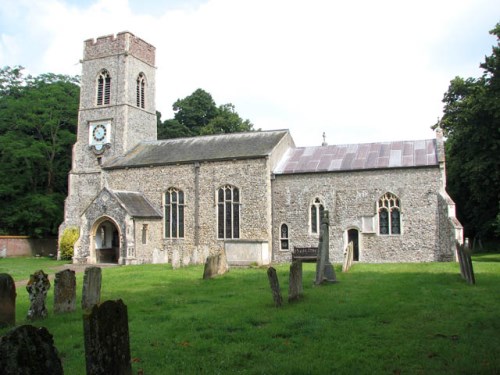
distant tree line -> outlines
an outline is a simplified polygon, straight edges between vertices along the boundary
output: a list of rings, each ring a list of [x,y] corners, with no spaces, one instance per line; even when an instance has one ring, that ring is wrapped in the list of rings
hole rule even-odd
[[[67,195],[67,176],[71,166],[71,152],[76,136],[79,96],[79,78],[52,74],[43,74],[37,77],[23,75],[23,67],[4,67],[0,72],[0,234],[25,235],[36,237],[56,236],[59,224],[63,221],[64,200]],[[454,78],[444,96],[444,115],[440,122],[446,137],[447,177],[448,191],[457,204],[458,217],[464,226],[466,235],[470,237],[478,236],[483,239],[500,238],[500,23],[490,33],[497,37],[497,43],[481,65],[484,72],[480,78]],[[173,104],[174,118],[161,121],[161,114],[157,112],[158,139],[163,139],[254,130],[251,121],[241,119],[232,104],[216,105],[211,95],[201,88],[183,99],[179,99]]]

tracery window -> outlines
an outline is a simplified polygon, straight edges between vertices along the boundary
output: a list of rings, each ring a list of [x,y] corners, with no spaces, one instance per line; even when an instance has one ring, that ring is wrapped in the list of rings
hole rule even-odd
[[[218,234],[218,239],[236,239],[240,237],[240,193],[238,188],[230,185],[227,185],[218,189],[217,198]]]
[[[401,229],[400,200],[393,193],[387,193],[381,197],[378,202],[379,228],[379,234],[384,235],[397,235],[401,234]]]
[[[145,109],[145,77],[143,73],[140,73],[137,78],[137,87],[136,89],[137,93],[137,97],[136,99],[137,103],[137,107]]]
[[[184,210],[185,204],[184,195],[183,191],[175,188],[169,188],[165,194],[164,216],[165,220],[165,238],[184,238]]]
[[[106,70],[102,70],[98,77],[97,84],[97,105],[105,105],[110,104],[110,94],[111,78],[109,72]]]
[[[280,230],[280,246],[281,250],[289,250],[289,236],[288,227],[286,224],[282,224]]]
[[[311,233],[316,234],[319,232],[320,225],[321,221],[321,217],[324,210],[324,207],[319,198],[315,198],[315,199],[313,203],[310,208],[310,223]]]

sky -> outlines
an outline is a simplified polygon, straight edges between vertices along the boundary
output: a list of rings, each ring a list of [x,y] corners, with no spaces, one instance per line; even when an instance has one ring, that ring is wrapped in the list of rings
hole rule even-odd
[[[80,75],[84,40],[128,30],[156,47],[156,109],[162,113],[162,120],[173,118],[172,103],[200,88],[210,93],[217,104],[233,103],[241,118],[250,120],[257,130],[289,129],[297,146],[313,146],[322,144],[324,132],[327,144],[342,144],[427,139],[435,137],[431,127],[443,113],[442,99],[453,77],[480,77],[483,72],[478,65],[490,54],[496,39],[488,33],[500,20],[500,0],[176,0],[1,0],[0,5],[0,67],[20,65],[31,75],[46,73]]]

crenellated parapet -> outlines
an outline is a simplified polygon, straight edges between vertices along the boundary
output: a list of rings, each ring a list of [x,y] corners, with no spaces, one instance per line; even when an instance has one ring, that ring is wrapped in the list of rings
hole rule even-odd
[[[112,34],[99,37],[96,39],[89,39],[84,42],[84,56],[83,60],[90,60],[114,55],[125,54],[125,55],[130,54],[150,65],[155,66],[155,47],[129,32],[125,31],[114,35]]]

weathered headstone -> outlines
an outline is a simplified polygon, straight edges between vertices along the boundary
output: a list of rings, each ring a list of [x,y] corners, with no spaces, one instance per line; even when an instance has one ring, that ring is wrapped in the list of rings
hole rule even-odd
[[[106,301],[99,305],[94,305],[90,313],[84,314],[84,332],[85,354],[87,375],[127,375],[132,374],[130,353],[127,308],[121,299],[116,301]]]
[[[3,245],[2,249],[0,251],[0,258],[6,258],[7,254],[7,250],[5,245]]]
[[[55,347],[52,335],[43,327],[39,328],[29,325],[23,325],[13,329],[4,336],[0,338],[0,374],[5,375],[48,375],[62,375],[63,371],[62,364]]]
[[[43,270],[40,270],[31,275],[26,288],[29,294],[30,306],[28,311],[27,318],[29,320],[44,319],[48,314],[45,304],[47,293],[50,288],[50,284],[49,280],[48,275],[43,272]]]
[[[101,288],[102,276],[102,272],[100,267],[86,267],[84,275],[82,293],[82,310],[89,310],[95,305],[100,303]]]
[[[277,274],[275,268],[271,267],[269,267],[267,271],[267,273],[272,293],[274,302],[276,307],[278,307],[282,306],[283,299],[281,293]]]
[[[76,307],[76,282],[75,271],[69,270],[71,269],[66,269],[55,274],[54,285],[54,312],[59,313],[70,312],[75,311]]]
[[[460,269],[462,278],[463,278],[470,284],[475,284],[475,278],[472,261],[470,249],[468,249],[465,245],[461,245],[457,240],[456,245],[457,253],[459,261]]]
[[[5,273],[1,273],[0,276],[0,327],[4,327],[12,325],[15,325],[15,312],[16,290],[15,283],[13,279],[10,275]]]
[[[290,302],[299,300],[299,299],[303,292],[302,277],[302,262],[299,260],[294,260],[290,266],[289,283],[289,290],[288,301]]]
[[[319,252],[316,267],[316,277],[315,284],[319,285],[326,281],[329,282],[336,282],[336,277],[335,272],[332,265],[329,260],[329,214],[328,210],[324,210],[322,214],[321,221],[321,226],[319,244],[318,250]]]
[[[342,269],[342,272],[348,272],[350,269],[352,265],[353,261],[354,245],[352,241],[348,244],[344,257],[344,261]]]
[[[207,279],[215,277],[215,276],[225,274],[229,269],[226,257],[225,252],[215,255],[208,256],[206,260],[204,270],[203,279]]]

